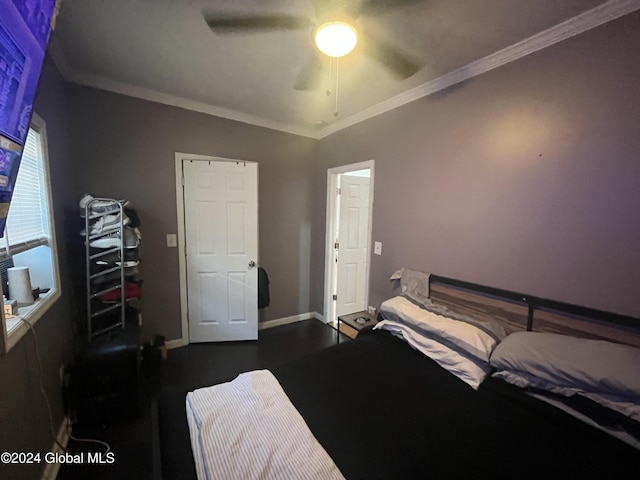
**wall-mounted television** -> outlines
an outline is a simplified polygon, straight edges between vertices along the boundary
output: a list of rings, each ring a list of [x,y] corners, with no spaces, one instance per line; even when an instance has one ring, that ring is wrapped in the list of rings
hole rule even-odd
[[[51,32],[57,0],[0,0],[0,237],[4,235],[6,220],[19,167],[21,155],[30,125],[33,104],[45,55]]]

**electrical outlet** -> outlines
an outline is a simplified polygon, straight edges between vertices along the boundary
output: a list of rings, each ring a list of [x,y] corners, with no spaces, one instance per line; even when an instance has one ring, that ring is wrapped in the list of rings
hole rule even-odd
[[[382,249],[382,243],[378,241],[375,241],[374,244],[374,254],[377,255],[381,255]]]
[[[167,247],[172,248],[178,247],[177,246],[177,238],[176,234],[168,234],[167,233],[166,238]]]

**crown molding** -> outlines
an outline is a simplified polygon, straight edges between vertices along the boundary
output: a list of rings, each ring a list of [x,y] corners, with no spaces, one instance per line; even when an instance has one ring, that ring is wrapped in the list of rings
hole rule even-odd
[[[50,40],[49,52],[56,66],[65,80],[84,85],[129,96],[249,124],[315,139],[320,139],[359,123],[497,68],[640,9],[640,2],[636,0],[610,0],[594,8],[506,48],[404,92],[350,116],[329,125],[320,130],[302,127],[204,103],[113,80],[106,77],[79,71],[71,66],[55,37]]]
[[[49,45],[49,53],[59,71],[65,80],[78,84],[87,86],[153,102],[176,107],[270,129],[317,139],[319,135],[318,131],[252,115],[237,111],[200,102],[121,82],[102,76],[83,72],[75,69],[69,64],[63,51],[56,39],[52,38]]]
[[[395,96],[335,123],[331,124],[319,131],[319,138],[324,138],[339,131],[454,85],[519,59],[560,42],[640,9],[640,2],[636,0],[611,0],[596,7],[526,39],[444,75]]]
[[[64,79],[68,81],[73,81],[71,78],[75,72],[71,67],[55,35],[55,29],[49,41],[46,54],[47,53],[54,63],[57,69]]]

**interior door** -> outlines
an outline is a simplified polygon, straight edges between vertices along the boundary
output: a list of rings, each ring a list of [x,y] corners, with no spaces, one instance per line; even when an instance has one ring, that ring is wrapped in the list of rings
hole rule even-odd
[[[255,340],[258,334],[257,283],[258,226],[257,217],[257,163],[224,161],[183,160],[185,224],[189,337],[190,342],[205,342]]]
[[[369,210],[370,178],[350,175],[341,175],[340,184],[340,201],[338,235],[338,265],[336,311],[336,316],[357,312],[365,309],[366,272],[368,257],[368,232]]]

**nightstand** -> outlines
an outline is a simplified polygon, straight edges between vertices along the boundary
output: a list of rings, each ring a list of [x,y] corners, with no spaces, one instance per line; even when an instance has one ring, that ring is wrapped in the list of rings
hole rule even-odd
[[[376,317],[371,315],[365,311],[358,312],[346,315],[338,316],[338,328],[337,343],[341,342],[340,341],[340,324],[341,322],[355,330],[356,332],[355,337],[363,328],[367,327],[372,326],[378,323]]]

